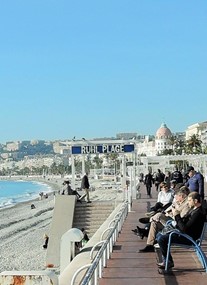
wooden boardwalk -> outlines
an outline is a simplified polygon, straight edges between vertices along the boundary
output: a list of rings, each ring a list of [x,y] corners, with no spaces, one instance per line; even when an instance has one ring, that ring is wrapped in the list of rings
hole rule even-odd
[[[203,269],[194,252],[186,249],[173,249],[172,251],[175,267],[167,274],[162,271],[159,272],[156,262],[159,260],[159,255],[157,252],[143,253],[136,252],[146,246],[146,237],[142,240],[131,231],[131,230],[136,228],[137,225],[144,226],[138,222],[140,217],[144,217],[144,213],[148,211],[149,207],[156,202],[157,194],[155,188],[152,188],[152,199],[148,199],[146,193],[144,185],[141,190],[141,199],[137,200],[133,200],[132,210],[127,217],[122,230],[116,243],[111,258],[107,264],[107,268],[104,268],[103,277],[99,281],[99,285],[165,285],[163,284],[172,285],[193,285],[198,284],[200,285],[207,284],[207,274]],[[205,240],[203,244],[206,254],[207,252],[207,241]]]

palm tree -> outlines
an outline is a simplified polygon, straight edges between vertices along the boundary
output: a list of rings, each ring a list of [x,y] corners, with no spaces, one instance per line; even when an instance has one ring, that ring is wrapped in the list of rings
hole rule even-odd
[[[176,140],[175,149],[176,154],[182,154],[184,149],[185,149],[185,144],[184,140],[178,139],[180,140]]]
[[[95,162],[96,168],[97,169],[98,169],[102,167],[103,159],[102,159],[97,155],[96,155],[93,160],[94,164]]]
[[[201,144],[202,146],[202,141],[197,137],[199,136],[195,134],[193,135],[189,138],[190,139],[186,141],[187,147],[188,154],[189,153],[200,153],[202,151]]]
[[[176,136],[174,136],[172,135],[169,139],[169,143],[171,147],[171,148],[173,151],[176,144],[177,140],[176,141]],[[171,152],[171,154],[172,154],[172,153]]]

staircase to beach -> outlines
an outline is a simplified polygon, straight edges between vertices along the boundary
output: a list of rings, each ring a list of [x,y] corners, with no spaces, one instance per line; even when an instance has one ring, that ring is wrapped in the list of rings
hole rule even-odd
[[[94,201],[91,203],[81,203],[83,204],[76,203],[74,216],[73,223],[73,227],[76,228],[80,228],[78,229],[84,228],[88,235],[90,239],[93,235],[108,217],[112,212],[115,208],[115,202],[109,201]]]

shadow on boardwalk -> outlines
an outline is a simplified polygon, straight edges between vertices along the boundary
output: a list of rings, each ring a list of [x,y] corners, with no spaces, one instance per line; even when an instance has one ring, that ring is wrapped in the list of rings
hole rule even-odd
[[[159,272],[156,263],[159,258],[157,252],[143,253],[135,252],[146,246],[146,238],[142,240],[130,230],[135,229],[137,225],[144,226],[138,222],[140,217],[144,217],[144,213],[148,211],[149,207],[156,202],[157,193],[154,187],[152,192],[153,198],[151,199],[147,198],[145,187],[141,186],[141,199],[137,200],[133,200],[132,210],[128,215],[118,239],[114,247],[114,250],[110,259],[107,264],[107,268],[104,268],[103,274],[103,278],[99,280],[99,285],[165,285],[163,284],[172,285],[193,285],[197,284],[202,285],[207,283],[207,274],[202,268],[200,263],[197,258],[196,254],[192,251],[184,249],[173,249],[172,253],[175,264],[175,268],[167,274],[163,274],[163,271]],[[207,253],[207,241],[204,241],[203,246]]]

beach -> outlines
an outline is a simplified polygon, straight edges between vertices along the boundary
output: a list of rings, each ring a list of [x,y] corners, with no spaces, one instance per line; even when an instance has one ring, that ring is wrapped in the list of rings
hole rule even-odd
[[[0,227],[0,242],[1,246],[0,257],[0,272],[10,270],[36,270],[45,268],[45,263],[44,263],[46,252],[42,247],[44,240],[43,235],[49,231],[54,205],[54,196],[52,192],[47,199],[43,198],[42,200],[38,199],[31,201],[21,203],[9,208],[0,209],[0,218],[1,222]],[[42,182],[49,184],[52,190],[57,192],[60,186],[59,182]],[[35,205],[35,209],[31,209],[31,204]]]
[[[26,202],[18,204],[14,207],[2,209],[0,211],[0,218],[1,222],[0,227],[0,242],[1,246],[0,257],[0,272],[11,270],[44,270],[46,267],[45,261],[46,257],[46,251],[43,247],[44,241],[44,234],[48,234],[49,232],[55,201],[55,195],[57,195],[63,181],[61,178],[57,180],[45,180],[41,182],[49,184],[54,192],[51,192],[47,199],[43,198],[42,200],[38,199],[34,201]],[[112,200],[117,199],[118,194],[120,200],[123,195],[116,190],[108,189],[106,190],[99,189],[90,192],[90,198],[92,201],[99,200]],[[35,208],[31,210],[31,204],[35,204]]]

